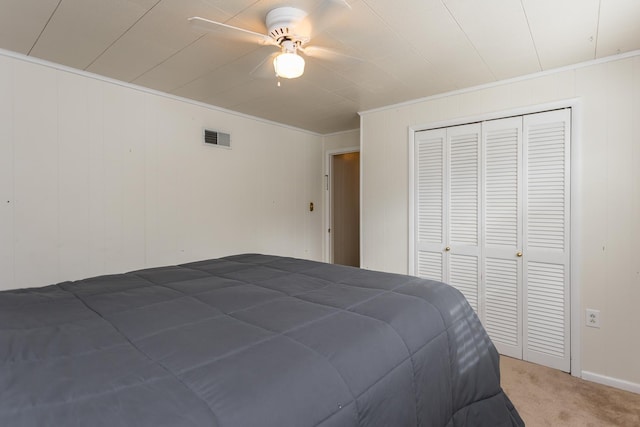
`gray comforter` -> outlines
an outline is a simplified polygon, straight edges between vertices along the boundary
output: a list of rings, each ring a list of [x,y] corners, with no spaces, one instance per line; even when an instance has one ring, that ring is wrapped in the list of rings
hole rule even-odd
[[[169,267],[155,268],[32,289],[0,292],[0,426],[327,426],[506,426],[525,425],[499,386],[498,354],[471,308],[458,291],[444,284],[415,278],[282,257],[248,254]]]

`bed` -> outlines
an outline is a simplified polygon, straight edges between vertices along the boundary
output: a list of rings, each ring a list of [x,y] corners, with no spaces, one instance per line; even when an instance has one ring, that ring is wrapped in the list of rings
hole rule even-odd
[[[458,291],[448,285],[415,277],[371,271],[292,258],[255,254],[247,254],[105,276],[43,287],[0,292],[0,426],[279,426],[475,426],[518,426],[525,425],[500,386],[497,352],[472,309]]]

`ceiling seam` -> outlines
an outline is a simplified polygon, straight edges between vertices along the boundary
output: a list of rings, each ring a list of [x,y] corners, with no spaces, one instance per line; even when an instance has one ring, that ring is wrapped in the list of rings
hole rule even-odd
[[[200,40],[206,36],[210,34],[208,33],[203,34],[203,35],[176,52],[167,58],[141,74],[136,77],[132,82],[134,82],[148,72],[149,72],[161,65],[171,58]],[[221,65],[209,70],[205,73],[198,76],[169,90],[168,92],[172,93],[189,84],[217,70],[224,65]],[[252,3],[241,10],[224,21],[226,23],[233,20],[245,11],[256,5],[261,0],[256,0]],[[258,49],[256,49],[240,57],[233,61],[234,62],[252,53]]]
[[[150,12],[163,0],[159,0],[142,15],[108,46],[85,67],[84,66],[83,70],[87,71],[89,67],[91,67],[98,59],[121,39],[125,35],[139,22]]]
[[[236,14],[231,16],[231,17],[224,21],[226,23],[234,19],[243,13],[247,10],[251,8],[261,1],[262,0],[256,0],[256,1],[237,12]]]
[[[136,80],[140,78],[147,73],[152,71],[166,62],[178,54],[191,46],[206,36],[208,35],[206,33],[198,37],[191,42],[181,48],[181,49],[177,50],[173,53],[161,61],[144,71],[137,76],[132,79],[131,82],[135,82]]]
[[[395,31],[390,23],[381,15],[365,0],[362,1],[366,6],[387,28],[395,33],[395,35],[411,48],[421,60],[425,62],[428,66],[432,67],[434,66],[429,59],[423,56],[411,40],[407,39],[401,34]],[[362,82],[352,77],[347,73],[340,71],[332,70],[337,74],[357,87],[365,90],[370,93],[376,93],[365,87],[361,86]],[[404,85],[403,81],[396,76],[379,67],[375,63],[362,59],[378,69],[399,83]],[[357,100],[341,95],[334,90],[331,90],[330,92],[345,99],[345,100],[361,105],[362,100]],[[336,89],[339,91],[346,88]]]
[[[531,40],[533,45],[540,71],[544,70],[542,66],[538,50],[535,41],[530,23],[526,10],[526,9],[523,3],[523,0],[520,0],[521,7],[523,11],[528,28]]]
[[[397,37],[404,41],[410,48],[426,65],[432,69],[436,66],[420,51],[419,47],[414,44],[412,40],[405,38],[403,31],[399,33],[394,31]],[[393,30],[392,25],[379,13],[368,3],[368,0],[362,0],[374,15],[376,15],[389,29]],[[456,81],[448,80],[448,82],[455,87],[459,87]],[[361,105],[361,101],[348,98],[347,99],[360,105]],[[403,84],[402,80],[397,78],[395,75],[391,75],[395,80]],[[443,0],[440,0],[440,3],[444,6]],[[358,82],[352,82],[358,87]],[[346,79],[351,81],[349,78],[343,75]],[[387,70],[381,70],[385,72]]]
[[[38,36],[29,50],[28,54],[26,55],[30,56],[32,51],[35,47],[39,41],[42,35],[46,29],[51,20],[58,9],[62,2],[62,0],[59,0],[58,4],[56,6],[50,15]]]
[[[369,8],[371,12],[379,18],[389,29],[393,30],[393,28],[389,22],[370,5],[368,4],[367,0],[363,0],[363,3]],[[412,40],[405,38],[403,34],[400,34],[395,31],[393,32],[408,45],[412,47],[418,54],[420,50],[415,45]],[[427,64],[431,66],[435,65],[421,54],[420,55],[421,59],[427,63]]]
[[[487,63],[484,58],[480,53],[477,48],[456,18],[449,8],[444,0],[441,0],[442,5],[443,5],[449,14],[472,47],[485,66],[486,66],[492,77],[495,81],[500,80],[496,76],[491,68]]]
[[[210,74],[219,70],[224,67],[229,66],[246,57],[252,54],[263,46],[259,46],[253,50],[246,53],[236,58],[228,63],[222,64],[208,71],[200,76],[196,77],[185,83],[180,85],[169,92],[172,93]],[[240,83],[233,87],[237,87],[242,84],[247,84],[245,83]],[[254,80],[256,79],[251,79]],[[217,92],[220,93],[222,92]]]
[[[163,64],[170,59],[176,55],[208,35],[210,33],[205,33],[181,49],[170,55],[170,56],[134,78],[131,82],[134,82],[145,74],[153,70]],[[211,69],[207,70],[207,72],[196,77],[187,82],[178,85],[178,86],[168,90],[168,93],[172,93],[189,84],[219,69],[225,65],[221,65]],[[256,0],[255,2],[247,6],[241,10],[224,21],[226,23],[232,20],[261,1],[262,0]],[[257,49],[252,51],[235,59],[234,62],[252,53]]]

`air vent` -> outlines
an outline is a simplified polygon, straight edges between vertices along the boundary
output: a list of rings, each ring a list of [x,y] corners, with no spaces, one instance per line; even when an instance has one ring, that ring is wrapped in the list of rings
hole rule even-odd
[[[230,147],[230,134],[212,130],[204,129],[204,140],[205,144],[221,146]]]
[[[291,33],[290,29],[287,27],[279,27],[271,30],[269,33],[271,37],[278,41],[282,38],[284,38],[288,37]]]

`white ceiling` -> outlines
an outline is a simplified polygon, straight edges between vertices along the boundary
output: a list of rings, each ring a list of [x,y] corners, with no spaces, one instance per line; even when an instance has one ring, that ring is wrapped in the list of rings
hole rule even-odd
[[[269,10],[281,6],[292,6],[311,11],[323,0],[0,0],[0,48],[9,50],[187,98],[324,134],[359,127],[357,112],[400,102],[640,49],[640,0],[348,0],[352,8],[342,19],[314,38],[310,44],[328,47],[364,60],[348,65],[308,58],[305,74],[300,79],[283,81],[278,88],[275,79],[256,79],[249,72],[275,48],[231,41],[214,33],[207,33],[188,24],[187,17],[199,16],[266,34],[264,18]]]

